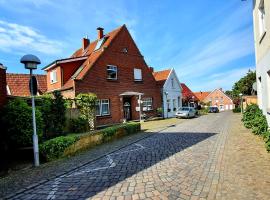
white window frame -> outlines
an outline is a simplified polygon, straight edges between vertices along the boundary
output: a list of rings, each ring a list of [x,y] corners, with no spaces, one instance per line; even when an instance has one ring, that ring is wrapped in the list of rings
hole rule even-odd
[[[113,65],[107,65],[107,79],[110,80],[117,80],[118,78],[118,70],[117,66]],[[116,74],[116,78],[109,78],[108,75],[108,70],[115,70]],[[109,68],[113,68],[114,69],[109,69]]]
[[[52,84],[57,83],[58,79],[57,81],[57,70],[55,69],[56,70],[52,70],[50,73],[50,83]]]
[[[138,68],[134,68],[134,81],[138,81],[138,82],[143,80],[142,77],[142,70]]]
[[[110,115],[110,100],[108,99],[100,99],[96,101],[96,106],[99,106],[99,113],[96,113],[96,116],[106,116]],[[104,114],[103,115],[102,105],[108,105],[108,113]],[[107,101],[106,103],[103,101]]]
[[[260,37],[264,37],[263,36],[266,31],[266,24],[265,19],[266,21],[265,15],[265,11],[264,0],[261,0],[261,1],[258,8],[258,17],[259,29]]]
[[[142,103],[143,111],[149,111],[153,110],[153,98],[151,97],[146,97],[148,98],[144,98],[142,99]]]
[[[173,104],[173,111],[176,111],[177,110],[176,99],[174,99],[172,100]]]

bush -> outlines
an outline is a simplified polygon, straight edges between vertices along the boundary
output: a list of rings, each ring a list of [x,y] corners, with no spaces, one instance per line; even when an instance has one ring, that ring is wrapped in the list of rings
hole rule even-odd
[[[74,135],[69,135],[67,136],[60,136],[52,139],[45,142],[40,145],[40,154],[48,161],[54,160],[54,159],[62,157],[65,149],[76,142],[79,138],[78,136]]]
[[[247,106],[246,110],[243,114],[243,120],[245,127],[252,129],[252,132],[255,134],[262,135],[267,131],[268,127],[267,121],[265,116],[264,116],[262,112],[257,105],[253,104]]]
[[[270,131],[266,131],[268,132],[265,132],[264,136],[265,144],[266,142],[266,147],[267,151],[270,151]]]
[[[113,126],[97,131],[93,133],[93,132],[77,135],[61,136],[47,141],[40,145],[40,152],[43,157],[48,161],[54,160],[54,159],[62,157],[66,155],[72,155],[79,151],[85,150],[98,144],[100,144],[122,136],[138,132],[140,129],[140,123],[128,123],[126,124]]]
[[[80,117],[78,118],[70,119],[69,121],[69,125],[68,127],[70,132],[76,133],[80,133],[89,131],[88,121],[85,119]]]
[[[240,113],[241,111],[241,107],[235,107],[233,110],[234,113]]]
[[[5,134],[4,138],[6,139],[9,144],[16,147],[20,147],[31,146],[32,144],[33,127],[32,122],[32,108],[24,100],[17,98],[18,99],[10,100],[6,105],[3,110],[3,114],[1,117],[1,122],[3,125],[1,132]],[[36,116],[37,134],[39,138],[40,140],[42,136],[43,125],[43,122],[40,111],[36,108]]]
[[[65,128],[66,116],[65,118],[66,110],[66,104],[64,99],[59,91],[55,91],[54,90],[53,95],[45,95],[39,98],[41,102],[41,105],[39,106],[38,107],[42,114],[42,116],[44,120],[44,135],[46,139],[61,135],[63,134],[64,126]]]

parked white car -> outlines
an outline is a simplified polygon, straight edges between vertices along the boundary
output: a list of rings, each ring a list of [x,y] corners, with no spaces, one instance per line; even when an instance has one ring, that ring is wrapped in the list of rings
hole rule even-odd
[[[183,108],[179,108],[176,113],[175,116],[178,118],[188,118],[195,117],[196,115],[196,110],[192,107],[181,107]]]

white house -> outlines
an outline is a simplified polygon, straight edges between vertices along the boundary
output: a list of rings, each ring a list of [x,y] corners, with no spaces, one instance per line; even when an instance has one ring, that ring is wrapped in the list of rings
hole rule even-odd
[[[256,75],[258,103],[259,106],[267,117],[268,125],[270,125],[270,33],[270,0],[253,0],[253,6],[254,34],[255,44],[256,66]]]
[[[156,72],[153,72],[153,74],[162,94],[163,110],[163,116],[166,118],[174,117],[176,112],[178,108],[182,106],[182,89],[178,78],[174,70],[175,69],[169,69],[167,70],[160,71]]]

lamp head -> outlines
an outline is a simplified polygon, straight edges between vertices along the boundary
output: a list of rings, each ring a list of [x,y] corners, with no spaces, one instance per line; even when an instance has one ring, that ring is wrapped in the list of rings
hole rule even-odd
[[[20,62],[24,64],[26,69],[37,69],[37,65],[41,63],[39,58],[37,56],[30,54],[26,54],[28,55],[24,55],[21,59]]]

